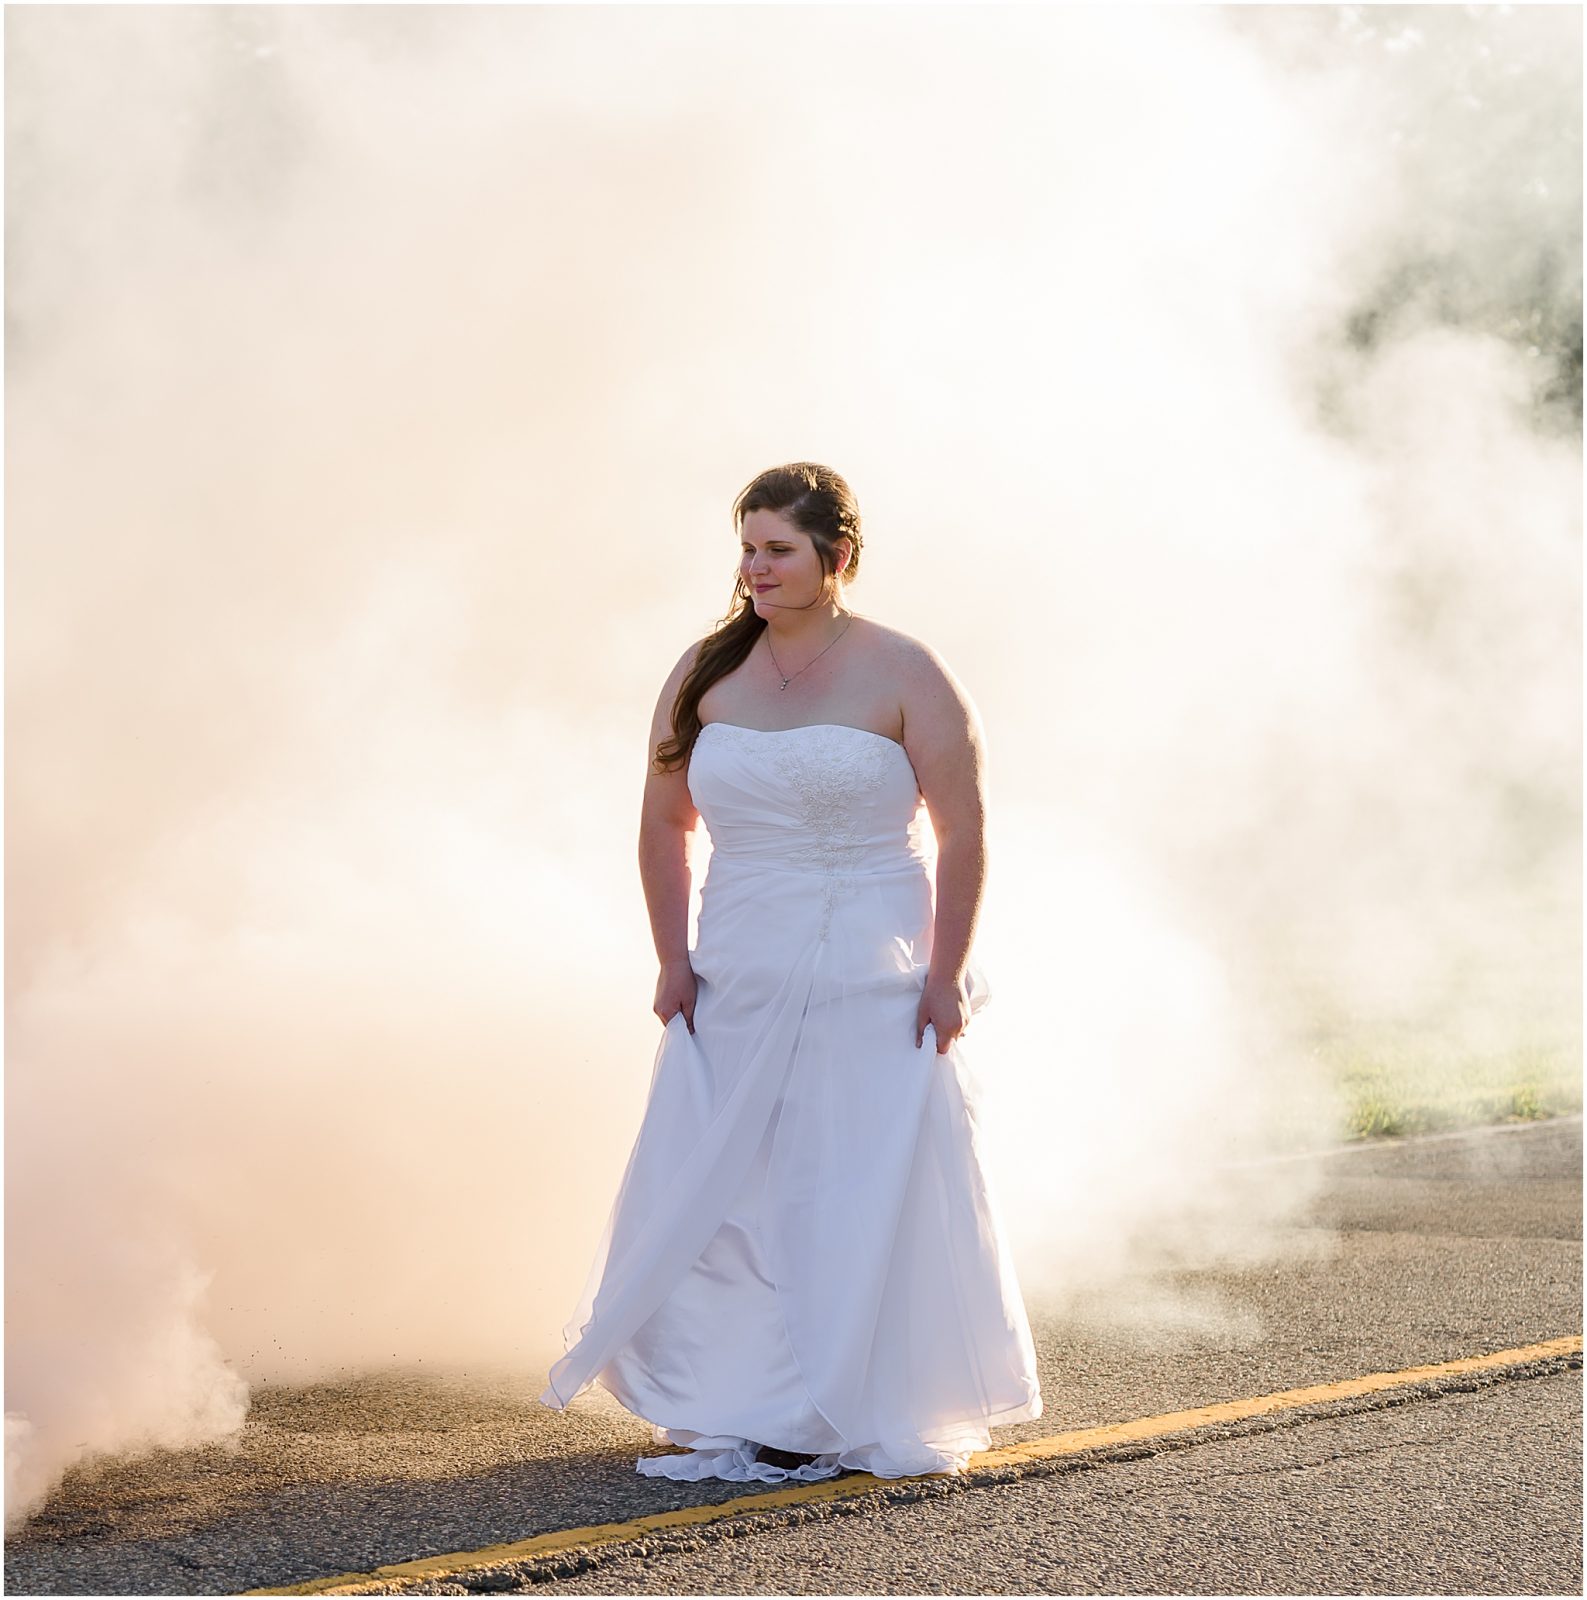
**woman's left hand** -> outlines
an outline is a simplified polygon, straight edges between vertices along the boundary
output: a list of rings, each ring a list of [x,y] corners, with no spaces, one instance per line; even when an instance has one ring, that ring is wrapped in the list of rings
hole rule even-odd
[[[928,979],[922,993],[916,1019],[917,1049],[922,1045],[925,1027],[929,1023],[934,1029],[939,1054],[945,1054],[951,1042],[967,1029],[971,1014],[967,988],[963,979]]]

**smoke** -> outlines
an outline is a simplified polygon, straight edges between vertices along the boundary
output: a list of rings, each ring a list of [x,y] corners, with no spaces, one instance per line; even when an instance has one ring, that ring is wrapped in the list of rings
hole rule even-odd
[[[1054,1302],[1101,1282],[1149,1296],[1156,1269],[1287,1252],[1309,1192],[1305,1164],[1250,1161],[1338,1138],[1344,1110],[1315,1050],[1328,1029],[1392,1025],[1449,1049],[1575,1048],[1579,741],[1579,12],[1571,8],[39,8],[8,12],[7,1518],[14,1524],[84,1455],[226,1437],[257,1386],[380,1368],[544,1372],[580,1283],[639,1115],[655,1045],[654,966],[634,852],[650,710],[668,666],[728,606],[736,490],[778,460],[829,461],[858,491],[868,542],[855,607],[931,642],[976,698],[991,742],[991,876],[977,947],[995,993],[965,1044],[988,1093],[989,1144],[1028,1292]],[[1162,1315],[1240,1331],[1233,1311],[1167,1299]]]

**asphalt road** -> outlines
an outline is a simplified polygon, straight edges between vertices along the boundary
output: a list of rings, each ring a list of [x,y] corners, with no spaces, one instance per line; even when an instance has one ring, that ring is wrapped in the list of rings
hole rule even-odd
[[[1004,1481],[911,1480],[853,1500],[601,1550],[590,1560],[432,1580],[407,1592],[758,1593],[1581,1593],[1580,1356],[1466,1381],[1439,1382],[1353,1405],[1309,1407],[1166,1447],[1081,1459]],[[765,1485],[681,1484],[638,1476],[634,1456],[655,1449],[644,1426],[595,1393],[561,1416],[535,1406],[539,1375],[484,1380],[401,1375],[259,1395],[239,1444],[76,1470],[41,1514],[5,1542],[5,1584],[12,1593],[227,1593],[294,1582],[763,1492]],[[1058,1314],[1032,1301],[1047,1415],[994,1436],[994,1444],[1517,1347],[1581,1331],[1581,1118],[1455,1137],[1389,1142],[1318,1158],[1326,1181],[1288,1265],[1174,1276],[1179,1304],[1216,1308],[1203,1324],[1153,1316],[1152,1301],[1107,1296]]]
[[[537,1587],[547,1594],[904,1594],[1581,1593],[1579,1477],[1581,1470],[1580,1374],[1568,1372],[1333,1420],[1315,1421],[1058,1476],[1027,1478],[912,1504],[875,1507],[744,1537],[701,1540],[693,1550],[619,1556],[578,1577]],[[432,1585],[426,1592],[464,1593],[460,1586]]]

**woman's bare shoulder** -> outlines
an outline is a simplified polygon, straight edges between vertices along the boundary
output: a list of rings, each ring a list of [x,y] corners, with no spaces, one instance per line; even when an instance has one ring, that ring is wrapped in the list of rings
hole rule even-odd
[[[687,646],[678,658],[668,674],[667,684],[674,685],[680,683],[697,660],[702,647],[712,635],[707,635],[697,639]]]
[[[702,638],[689,645],[678,658],[668,673],[659,690],[653,714],[652,739],[656,740],[670,735],[672,709],[684,681],[696,661],[701,646],[706,640]]]
[[[953,677],[944,660],[929,644],[899,628],[880,622],[873,618],[856,616],[856,623],[864,623],[868,640],[879,655],[883,655],[899,675],[917,682],[931,682]]]
[[[905,744],[912,756],[928,762],[932,748],[957,752],[980,741],[979,715],[967,690],[938,651],[924,641],[900,629],[873,623],[878,662],[896,689],[905,733]]]

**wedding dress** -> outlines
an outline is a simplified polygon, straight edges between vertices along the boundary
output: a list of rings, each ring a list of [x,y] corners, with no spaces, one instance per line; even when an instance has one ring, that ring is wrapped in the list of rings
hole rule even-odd
[[[821,1479],[851,1468],[886,1477],[961,1471],[972,1452],[989,1447],[989,1427],[1039,1417],[1042,1405],[1028,1320],[981,1159],[977,1123],[980,1090],[961,1038],[939,1055],[931,1024],[916,1048],[915,1017],[931,954],[934,902],[916,774],[900,742],[845,724],[816,724],[771,732],[709,722],[692,749],[687,784],[712,841],[690,962],[698,981],[692,1033],[680,1014],[665,1024],[642,1122],[582,1296],[540,1401],[559,1410],[596,1381],[681,1452],[639,1458],[639,1473],[689,1479]],[[760,1444],[817,1457],[793,1469],[755,1460]],[[990,995],[973,959],[965,973],[973,1017]]]

